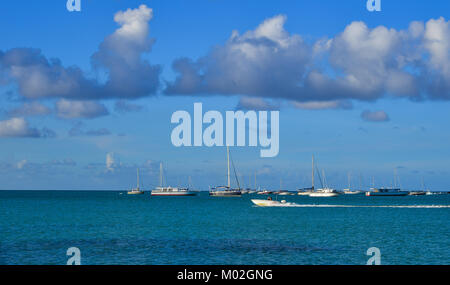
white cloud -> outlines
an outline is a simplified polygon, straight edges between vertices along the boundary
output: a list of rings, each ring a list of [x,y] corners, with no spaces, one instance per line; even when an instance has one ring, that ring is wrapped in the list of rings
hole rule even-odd
[[[241,97],[236,108],[236,109],[241,110],[277,110],[281,107],[279,105],[257,97],[251,97],[243,96],[245,97]]]
[[[107,171],[114,171],[114,169],[116,165],[114,154],[114,153],[111,152],[106,154],[106,167]]]
[[[408,29],[398,30],[383,26],[370,28],[363,22],[351,22],[343,31],[332,38],[323,38],[311,43],[304,41],[300,35],[290,34],[284,29],[286,16],[278,15],[263,22],[253,30],[240,34],[235,30],[226,43],[216,46],[206,55],[195,61],[187,58],[182,58],[174,61],[173,68],[178,75],[175,81],[168,83],[165,93],[169,95],[194,95],[213,96],[218,94],[229,96],[240,95],[264,98],[279,98],[299,102],[298,107],[323,109],[338,106],[336,102],[350,100],[373,101],[383,97],[400,96],[413,100],[424,99],[450,99],[450,22],[443,18],[432,19],[427,22],[411,22]]]
[[[40,131],[36,129],[29,126],[27,121],[23,118],[11,118],[11,119],[0,121],[0,137],[40,137],[41,135]]]
[[[299,109],[312,110],[334,109],[350,109],[353,107],[351,101],[335,100],[333,101],[315,101],[301,102],[293,101],[291,102],[294,107]]]
[[[68,119],[79,118],[93,118],[108,115],[108,111],[104,105],[93,101],[74,101],[63,99],[56,102],[56,111],[58,116],[62,118]]]
[[[16,168],[19,169],[23,169],[26,164],[27,164],[27,160],[22,160],[16,163]]]
[[[152,17],[152,9],[142,5],[137,8],[119,12],[113,17],[119,28],[112,34],[106,37],[99,47],[98,51],[92,55],[91,60],[93,69],[105,75],[106,81],[102,82],[94,78],[88,78],[80,68],[76,66],[65,67],[59,59],[49,59],[42,54],[41,50],[34,48],[14,48],[0,53],[0,74],[5,75],[4,80],[0,81],[0,84],[17,84],[19,93],[23,97],[35,99],[53,97],[77,100],[115,98],[134,98],[148,96],[156,93],[159,84],[160,66],[153,65],[141,58],[143,54],[150,52],[153,41],[149,37],[148,23]]]
[[[23,104],[23,105],[8,112],[8,114],[15,117],[20,116],[36,116],[47,115],[51,113],[51,109],[44,105],[38,102],[34,101],[32,102],[28,102]]]

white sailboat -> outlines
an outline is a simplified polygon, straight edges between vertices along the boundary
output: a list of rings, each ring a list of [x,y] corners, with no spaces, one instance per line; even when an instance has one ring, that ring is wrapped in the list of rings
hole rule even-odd
[[[235,175],[238,186],[238,188],[236,189],[231,188],[230,171],[230,155],[229,146],[227,146],[227,186],[218,186],[210,189],[209,195],[211,196],[222,197],[241,197],[242,193],[240,188],[239,186],[239,182],[236,175],[236,171],[235,170]]]
[[[151,191],[151,196],[194,196],[197,194],[194,192],[189,190],[189,188],[170,187],[170,186],[166,187],[164,186],[163,165],[161,161],[160,166],[160,186],[155,189]]]
[[[363,191],[351,190],[351,172],[348,172],[348,188],[344,189],[343,188],[343,193],[347,195],[352,195],[361,194],[362,192]]]
[[[128,191],[127,194],[131,195],[135,195],[144,194],[144,191],[140,190],[139,173],[139,169],[137,169],[137,187],[132,189],[133,190]]]
[[[337,191],[327,186],[324,169],[323,172],[323,177],[324,181],[320,180],[322,185],[322,188],[318,189],[314,191],[309,194],[309,197],[335,197],[339,195],[340,195]],[[324,188],[323,186],[324,184],[325,186]]]

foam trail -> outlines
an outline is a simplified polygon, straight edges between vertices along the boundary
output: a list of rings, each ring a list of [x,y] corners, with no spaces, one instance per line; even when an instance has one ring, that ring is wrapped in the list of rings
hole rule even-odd
[[[284,204],[279,204],[268,206],[265,207],[291,207],[312,208],[450,208],[450,205],[342,205],[320,204],[301,204],[291,203],[288,203]]]

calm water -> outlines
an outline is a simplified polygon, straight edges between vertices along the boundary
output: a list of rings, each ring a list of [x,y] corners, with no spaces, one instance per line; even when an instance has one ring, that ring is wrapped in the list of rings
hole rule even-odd
[[[252,205],[250,198],[263,198],[259,195],[246,195],[241,198],[227,198],[209,197],[205,192],[196,197],[150,197],[149,193],[139,196],[121,195],[117,192],[77,191],[0,191],[0,264],[65,264],[67,260],[66,251],[69,247],[78,247],[81,251],[81,264],[365,264],[369,258],[366,254],[368,247],[378,247],[381,251],[381,264],[450,264],[450,208],[399,208],[373,207],[363,208],[321,207],[259,208]],[[382,197],[344,196],[332,198],[313,198],[297,196],[289,196],[284,199],[301,204],[324,204],[381,206],[400,205],[450,205],[450,195],[434,195],[436,196]]]

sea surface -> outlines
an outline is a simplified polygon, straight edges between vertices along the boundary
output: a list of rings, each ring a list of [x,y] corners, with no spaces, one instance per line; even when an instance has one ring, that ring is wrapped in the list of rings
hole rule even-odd
[[[148,192],[144,195],[128,195],[124,192],[104,191],[0,191],[0,264],[66,264],[69,257],[66,253],[69,247],[78,247],[81,253],[81,264],[293,264],[365,264],[370,257],[366,253],[369,248],[378,247],[381,253],[381,264],[450,264],[450,195],[391,197],[371,197],[348,195],[330,198],[313,198],[301,196],[288,196],[281,198],[301,206],[264,208],[253,206],[250,199],[267,198],[261,195],[245,195],[240,198],[209,197],[207,192],[194,197],[151,197]]]

